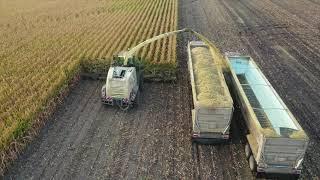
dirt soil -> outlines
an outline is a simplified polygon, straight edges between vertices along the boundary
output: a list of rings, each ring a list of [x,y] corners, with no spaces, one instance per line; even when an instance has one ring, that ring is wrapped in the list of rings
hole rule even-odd
[[[186,45],[187,41],[195,38],[188,36],[179,36],[178,51],[179,68],[177,84],[159,83],[146,83],[140,106],[127,112],[123,112],[117,108],[107,107],[101,104],[99,99],[100,91],[103,82],[84,80],[75,88],[42,131],[37,139],[33,142],[13,165],[7,173],[4,179],[107,179],[133,179],[140,178],[157,179],[161,178],[178,179],[254,179],[249,169],[244,153],[244,139],[240,124],[242,120],[237,111],[233,119],[231,131],[231,141],[221,145],[198,145],[190,142],[192,101],[187,68]],[[179,28],[190,27],[204,34],[212,40],[225,52],[230,51],[248,54],[252,56],[303,127],[311,139],[311,143],[305,158],[302,179],[316,178],[320,176],[320,143],[319,139],[320,127],[320,65],[319,61],[320,57],[320,1],[294,0],[273,1],[247,0],[179,0]]]
[[[191,106],[191,98],[189,94],[189,86],[186,76],[178,84],[152,83],[147,83],[143,92],[143,96],[138,107],[127,112],[122,111],[115,107],[101,105],[99,95],[103,82],[97,81],[83,80],[70,94],[62,107],[58,109],[54,116],[41,132],[39,137],[30,145],[8,172],[5,178],[32,179],[85,179],[90,178],[97,179],[101,178],[126,179],[146,178],[155,179],[160,177],[173,178],[179,178],[184,177],[188,179],[224,177],[240,177],[251,176],[250,172],[245,161],[243,151],[236,136],[231,144],[215,146],[201,146],[192,144],[190,140],[191,126],[191,116],[190,112]]]

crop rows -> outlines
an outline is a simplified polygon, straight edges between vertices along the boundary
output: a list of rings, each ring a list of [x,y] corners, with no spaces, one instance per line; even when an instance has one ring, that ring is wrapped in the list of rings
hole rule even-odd
[[[98,58],[109,59],[118,52],[129,48],[148,38],[167,31],[175,30],[176,22],[177,4],[176,0],[116,0],[99,1],[71,0],[67,2],[59,0],[53,4],[49,1],[32,0],[35,6],[31,6],[20,0],[4,3],[7,9],[0,17],[0,143],[0,151],[5,150],[14,139],[23,135],[50,100],[56,96],[61,88],[67,84],[71,77],[78,72],[81,58],[93,59]],[[140,50],[137,54],[152,64],[166,64],[175,65],[175,47],[176,41],[174,36],[151,44]]]

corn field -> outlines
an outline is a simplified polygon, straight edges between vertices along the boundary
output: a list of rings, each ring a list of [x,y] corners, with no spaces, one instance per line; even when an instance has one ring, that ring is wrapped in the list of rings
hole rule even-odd
[[[0,150],[5,148],[15,139],[23,135],[51,99],[55,97],[59,92],[78,71],[80,67],[80,59],[85,57],[91,59],[99,58],[110,59],[116,53],[129,48],[146,39],[164,32],[175,30],[177,25],[177,0],[94,0],[90,1],[84,0],[58,0],[54,1],[48,0],[32,0],[28,1],[20,0],[7,1],[3,0],[0,4]],[[140,50],[137,54],[152,64],[175,65],[176,61],[176,43],[175,36],[155,42]]]

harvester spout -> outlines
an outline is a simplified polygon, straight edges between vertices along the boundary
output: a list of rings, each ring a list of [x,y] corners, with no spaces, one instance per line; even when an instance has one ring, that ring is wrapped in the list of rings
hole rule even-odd
[[[179,30],[165,33],[161,34],[150,39],[148,39],[142,42],[136,46],[132,48],[124,53],[124,65],[127,65],[128,61],[129,58],[133,56],[134,53],[148,44],[149,44],[160,39],[168,37],[174,35],[184,32],[192,32],[194,31],[188,28],[184,28],[184,29]]]
[[[189,28],[184,28],[184,29],[173,31],[161,34],[152,38],[146,40],[142,42],[136,46],[125,52],[124,53],[123,55],[124,59],[124,63],[122,63],[126,66],[130,57],[132,57],[134,53],[135,53],[140,49],[149,44],[160,39],[164,38],[181,33],[188,32],[192,33],[194,35],[209,46],[211,47],[215,47],[215,45],[207,38],[201,34]]]

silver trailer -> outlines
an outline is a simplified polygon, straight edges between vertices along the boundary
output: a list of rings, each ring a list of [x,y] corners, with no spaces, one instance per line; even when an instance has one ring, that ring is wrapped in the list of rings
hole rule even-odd
[[[229,131],[233,110],[233,102],[224,78],[221,66],[216,62],[211,50],[208,45],[201,41],[191,41],[188,45],[188,67],[190,74],[194,108],[192,111],[192,116],[193,130],[192,135],[193,139],[202,142],[209,143],[229,139]]]
[[[271,173],[300,174],[302,169],[302,163],[308,145],[309,139],[295,118],[276,92],[269,82],[260,70],[251,57],[247,56],[227,56],[226,58],[228,61],[231,73],[231,78],[233,89],[233,93],[238,101],[248,129],[247,139],[247,143],[245,147],[245,153],[252,171]]]

